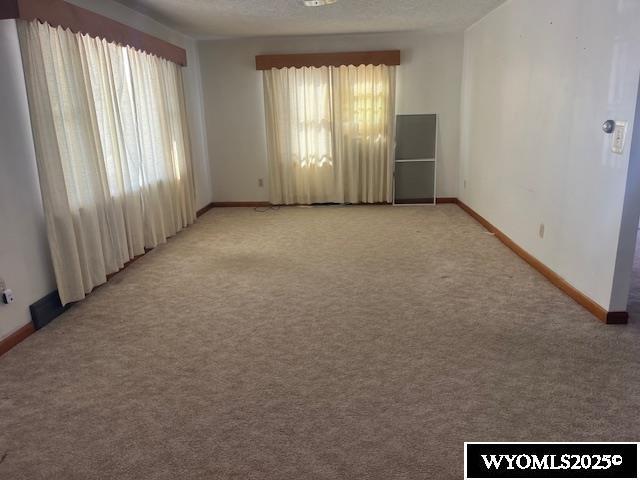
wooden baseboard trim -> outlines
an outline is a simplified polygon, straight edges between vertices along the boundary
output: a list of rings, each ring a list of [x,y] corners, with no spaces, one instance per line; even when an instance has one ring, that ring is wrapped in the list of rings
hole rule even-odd
[[[214,207],[214,205],[213,203],[209,203],[209,204],[198,210],[197,209],[196,216],[197,217],[199,217],[203,215],[208,212],[208,211]]]
[[[62,306],[58,295],[58,291],[55,290],[30,305],[30,310],[32,322],[22,327],[12,334],[0,341],[0,356],[12,348],[33,333],[48,324],[77,302]],[[121,269],[106,276],[107,282],[113,277],[142,257],[152,249],[145,248],[145,253],[136,256],[124,264]],[[211,203],[197,211],[196,215],[201,216],[209,210],[215,205]],[[100,287],[105,284],[97,285],[94,290]]]
[[[456,204],[472,217],[515,253],[544,276],[553,284],[603,322],[607,324],[627,324],[629,315],[623,311],[615,312],[609,312],[574,287],[548,267],[524,250],[497,228],[467,205],[455,197],[441,197],[436,199],[438,204]],[[5,353],[36,331],[33,324],[29,323],[4,339],[0,340],[0,357]],[[198,211],[196,215],[201,216],[209,210],[218,207],[261,207],[270,206],[270,202],[213,202]],[[141,255],[126,264],[128,264],[142,256]],[[110,277],[116,273],[109,275]]]
[[[106,278],[107,282],[113,277],[124,270],[125,269],[130,265],[141,258],[153,249],[154,248],[148,248],[144,247],[144,253],[138,255],[132,258],[128,261],[124,263],[123,267],[116,271],[106,275]],[[97,286],[91,291],[93,291],[105,284],[103,282],[103,284]]]
[[[460,207],[515,253],[545,277],[553,284],[571,298],[586,309],[601,321],[607,324],[623,324],[628,322],[628,312],[609,312],[587,296],[578,290],[556,273],[522,248],[501,231],[467,205],[458,199],[456,202]]]
[[[272,205],[271,203],[262,201],[241,201],[239,202],[213,202],[210,204],[211,208],[239,207],[268,207]]]
[[[196,214],[199,216],[205,213],[212,208],[243,207],[258,207],[281,206],[309,206],[306,204],[271,204],[270,202],[258,201],[239,201],[237,202],[213,202],[199,210]],[[455,197],[436,197],[436,204],[448,204],[457,203],[458,199]],[[382,205],[391,205],[391,202],[376,202],[372,203],[367,203],[347,204],[352,206],[365,205],[363,206]],[[335,202],[335,204],[316,204],[319,205],[342,205]]]
[[[7,352],[19,343],[35,332],[33,324],[29,323],[8,336],[0,341],[0,356],[4,355]]]

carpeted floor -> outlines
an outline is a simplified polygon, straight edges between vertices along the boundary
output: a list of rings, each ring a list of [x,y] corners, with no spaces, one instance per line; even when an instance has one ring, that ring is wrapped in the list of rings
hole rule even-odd
[[[203,216],[198,223],[142,258],[60,318],[0,358],[0,476],[5,479],[443,479],[463,477],[463,441],[636,441],[640,439],[640,331],[636,319],[628,326],[605,326],[555,288],[455,205],[432,207],[351,207],[287,208],[258,214],[251,209],[216,209]]]

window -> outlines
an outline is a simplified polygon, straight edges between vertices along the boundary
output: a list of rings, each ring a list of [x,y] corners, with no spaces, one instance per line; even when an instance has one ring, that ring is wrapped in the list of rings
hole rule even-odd
[[[95,286],[106,281],[106,275],[118,270],[131,258],[158,244],[192,222],[195,217],[194,190],[180,67],[174,63],[137,50],[37,22],[18,22],[40,181],[50,247],[60,296],[64,303],[81,299]]]
[[[382,202],[390,200],[391,163],[395,93],[395,68],[387,66],[362,65],[337,67],[272,69],[264,72],[265,98],[269,160],[271,202],[276,203]]]

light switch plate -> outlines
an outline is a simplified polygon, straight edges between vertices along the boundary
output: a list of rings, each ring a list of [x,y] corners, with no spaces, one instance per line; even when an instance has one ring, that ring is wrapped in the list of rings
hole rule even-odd
[[[615,121],[615,128],[612,134],[612,138],[611,151],[617,154],[622,154],[624,151],[624,147],[625,143],[627,126],[628,122],[622,121]]]

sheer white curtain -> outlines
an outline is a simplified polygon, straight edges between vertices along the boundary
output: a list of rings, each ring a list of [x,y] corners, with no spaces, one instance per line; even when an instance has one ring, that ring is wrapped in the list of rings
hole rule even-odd
[[[335,179],[336,171],[333,153],[331,125],[332,119],[329,68],[294,68],[266,71],[264,77],[269,159],[269,184],[271,201],[278,204],[331,202],[335,195]]]
[[[96,286],[106,281],[106,275],[121,269],[126,261],[163,241],[195,220],[193,180],[180,66],[139,51],[37,22],[18,21],[18,25],[48,237],[59,293],[63,304],[81,299]]]
[[[394,133],[395,105],[395,68],[388,66],[359,65],[334,67],[273,69],[264,72],[265,103],[270,180],[270,201],[275,204],[344,203],[364,203],[387,202],[391,200],[391,163]]]

